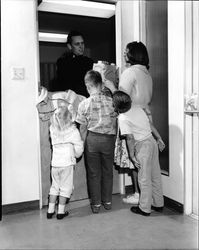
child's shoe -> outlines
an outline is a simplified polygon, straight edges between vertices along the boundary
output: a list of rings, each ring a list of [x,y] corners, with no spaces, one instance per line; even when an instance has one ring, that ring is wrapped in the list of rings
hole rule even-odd
[[[61,213],[61,214],[58,213],[57,215],[57,219],[60,220],[69,215],[69,212],[67,210],[65,213]]]
[[[50,203],[49,201],[47,215],[47,219],[51,219],[55,213],[55,203]]]
[[[103,203],[103,205],[106,210],[110,210],[112,207],[112,206],[111,202],[105,202],[107,203]]]
[[[47,212],[47,219],[51,219],[55,213],[56,212],[50,213]]]
[[[91,208],[92,212],[96,214],[99,213],[100,209],[100,205],[91,205]]]
[[[123,198],[123,202],[126,203],[136,205],[138,205],[139,201],[139,193],[135,193],[131,195],[130,195],[125,198]]]

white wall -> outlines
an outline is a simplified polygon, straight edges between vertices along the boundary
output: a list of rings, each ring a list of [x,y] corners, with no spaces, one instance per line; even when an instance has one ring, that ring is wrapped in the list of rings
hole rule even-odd
[[[37,33],[36,28],[36,1],[32,0],[25,1],[23,0],[1,0],[1,33],[2,43],[1,47],[2,55],[2,86],[1,98],[2,102],[2,158],[2,205],[26,201],[39,200],[39,163],[37,111],[35,106],[38,87],[37,86],[37,57],[36,37]],[[13,67],[24,68],[25,72],[24,80],[11,80],[11,71]]]
[[[118,1],[116,4],[116,63],[118,67],[119,67],[121,71],[123,70],[125,66],[124,57],[123,58],[125,48],[126,48],[127,43],[140,39],[140,35],[139,28],[140,30],[139,15],[139,0],[136,0],[132,1]]]

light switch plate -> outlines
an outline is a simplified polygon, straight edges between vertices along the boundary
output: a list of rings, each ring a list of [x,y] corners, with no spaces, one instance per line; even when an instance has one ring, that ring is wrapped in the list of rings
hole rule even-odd
[[[24,80],[25,73],[25,69],[23,68],[19,68],[13,67],[11,73],[11,79],[14,80]]]

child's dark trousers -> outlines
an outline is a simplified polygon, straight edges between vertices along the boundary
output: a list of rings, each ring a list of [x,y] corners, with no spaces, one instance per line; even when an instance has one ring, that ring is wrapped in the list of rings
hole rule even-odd
[[[102,134],[89,131],[86,139],[85,148],[85,154],[87,173],[87,177],[89,193],[92,205],[99,205],[102,203],[112,202],[113,173],[114,150],[115,144],[115,135]]]

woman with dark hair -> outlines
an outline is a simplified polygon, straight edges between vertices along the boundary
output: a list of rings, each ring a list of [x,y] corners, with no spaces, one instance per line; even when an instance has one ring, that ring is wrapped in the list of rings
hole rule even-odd
[[[130,96],[132,100],[132,104],[140,107],[144,109],[150,120],[152,121],[152,118],[149,106],[151,101],[152,96],[153,84],[151,76],[148,70],[149,68],[149,58],[147,50],[145,45],[141,42],[134,41],[127,44],[124,54],[125,61],[128,66],[123,72],[119,84],[119,90],[126,92]],[[117,141],[115,154],[116,162],[119,158],[121,162],[120,165],[128,168],[132,168],[132,174],[131,176],[134,188],[134,193],[130,195],[123,199],[124,202],[136,205],[139,201],[139,189],[137,181],[137,171],[134,167],[129,159],[128,153],[126,148],[126,144],[125,140],[118,139]]]
[[[147,112],[150,116],[150,111],[149,107],[151,100],[152,96],[153,84],[151,76],[148,70],[149,68],[149,59],[147,50],[145,46],[142,42],[132,42],[127,44],[124,54],[125,61],[130,65],[127,69],[125,69],[121,76],[121,78],[119,84],[119,89],[122,90],[128,94],[129,94],[132,99],[133,103],[133,104],[141,106],[141,107],[146,109]]]
[[[147,69],[149,69],[149,59],[147,50],[145,46],[142,42],[130,42],[132,43],[128,43],[126,47],[126,53],[127,57],[126,61],[130,63],[132,65],[140,64],[141,65],[146,66]]]

